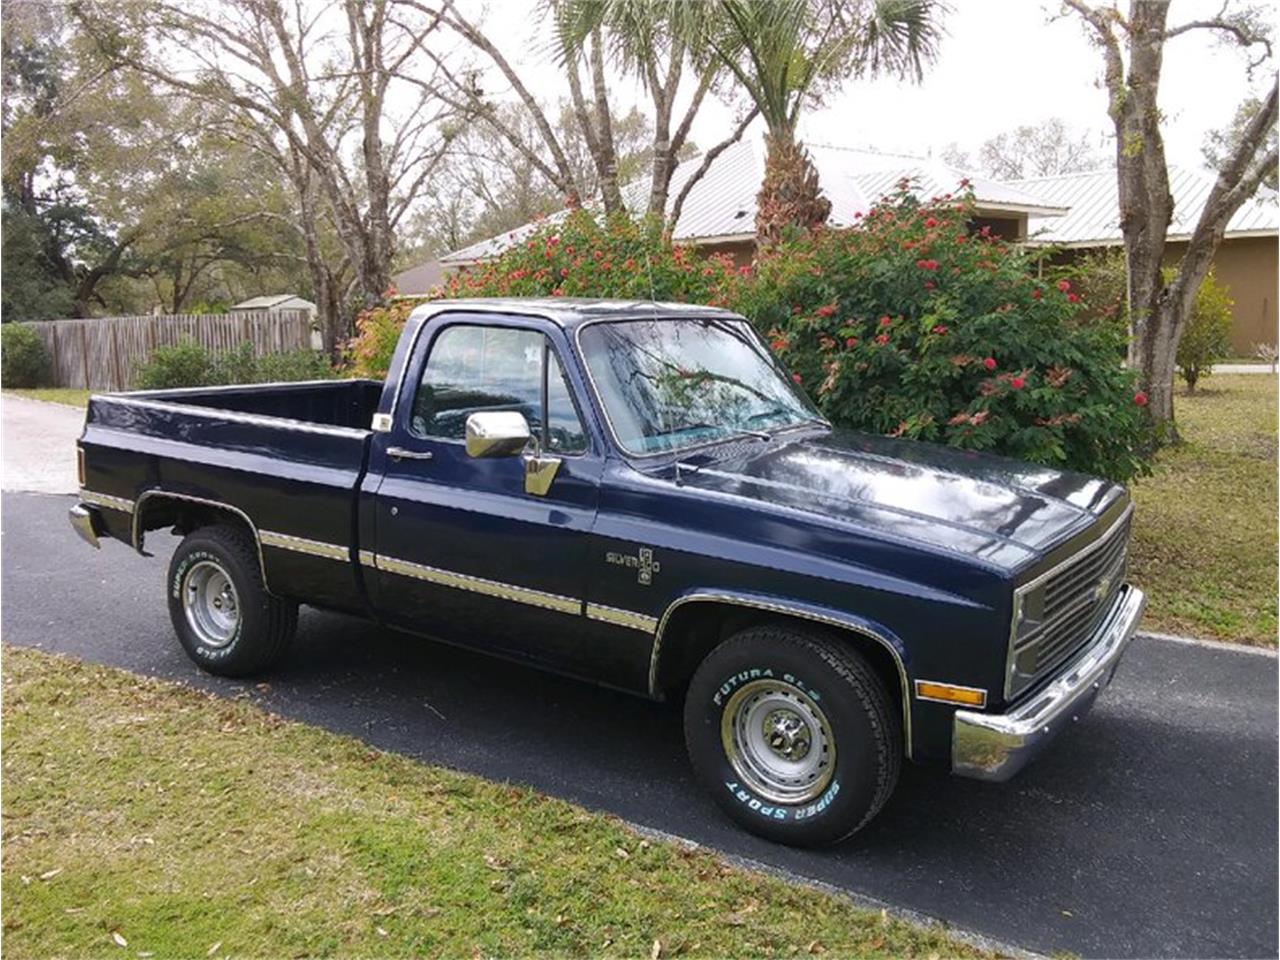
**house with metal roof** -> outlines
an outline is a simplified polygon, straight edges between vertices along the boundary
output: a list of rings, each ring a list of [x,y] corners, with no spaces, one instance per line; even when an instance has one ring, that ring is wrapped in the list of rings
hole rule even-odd
[[[989,227],[991,232],[1008,240],[1061,247],[1064,257],[1122,244],[1114,169],[1012,182],[998,181],[972,174],[930,158],[810,144],[809,150],[832,210],[829,222],[834,227],[850,227],[882,197],[894,191],[902,178],[910,178],[917,193],[928,198],[958,193],[962,181],[968,181],[976,206],[974,228]],[[689,193],[673,231],[675,241],[696,246],[706,254],[727,253],[743,264],[754,256],[756,197],[764,175],[764,144],[759,138],[736,143],[721,154]],[[1251,355],[1258,344],[1277,344],[1277,207],[1275,197],[1248,201],[1231,221],[1214,263],[1215,277],[1227,287],[1235,303],[1234,347],[1239,356]],[[1169,261],[1175,262],[1181,257],[1213,182],[1210,174],[1174,167],[1169,171],[1176,210],[1169,237]],[[447,270],[463,270],[496,257],[541,228],[568,215],[563,210],[543,220],[470,245],[441,257],[438,265]],[[630,210],[644,210],[649,191],[647,178],[623,187],[624,201]],[[701,163],[698,157],[677,166],[669,194],[671,204]]]
[[[1230,220],[1213,262],[1214,277],[1226,286],[1234,303],[1233,346],[1237,355],[1250,356],[1259,344],[1277,345],[1277,288],[1280,283],[1280,212],[1274,195],[1247,200]],[[1046,202],[1066,209],[1064,216],[1030,220],[1028,243],[1050,245],[1063,249],[1065,257],[1078,256],[1080,252],[1122,246],[1116,172],[1111,168],[1087,172],[1015,181],[1011,185]],[[1169,167],[1174,213],[1168,235],[1167,263],[1175,264],[1181,259],[1215,180],[1210,174],[1189,168]]]
[[[989,226],[996,235],[1019,241],[1027,236],[1029,219],[1062,216],[1068,210],[1040,199],[1013,186],[961,171],[931,159],[811,144],[807,146],[816,167],[824,194],[832,201],[831,226],[851,226],[904,177],[912,178],[915,188],[922,196],[942,196],[959,192],[961,180],[969,181],[977,206],[976,227]],[[765,156],[763,140],[753,139],[732,145],[722,153],[690,191],[672,234],[675,242],[694,245],[706,253],[728,253],[743,264],[754,256],[756,197],[764,175]],[[567,215],[562,211],[546,219],[456,250],[440,258],[441,265],[453,268],[465,267],[494,258],[541,227]],[[629,210],[644,210],[649,192],[649,181],[645,177],[623,187],[623,198]],[[671,205],[702,162],[698,157],[681,163],[674,172],[668,197]]]

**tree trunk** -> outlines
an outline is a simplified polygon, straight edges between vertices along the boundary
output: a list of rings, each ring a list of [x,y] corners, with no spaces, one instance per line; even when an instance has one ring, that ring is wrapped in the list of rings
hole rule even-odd
[[[603,41],[598,30],[593,33],[590,51],[590,61],[599,148],[597,163],[601,186],[602,197],[606,210],[612,212],[625,210],[618,177],[618,164],[607,93],[607,81],[605,73],[602,47]]]
[[[807,151],[794,137],[794,130],[780,129],[766,134],[766,158],[764,178],[757,199],[756,231],[758,249],[777,244],[789,228],[808,230],[825,225],[831,211],[831,202],[822,194],[817,172]]]
[[[1168,27],[1169,3],[1131,0],[1127,21],[1115,6],[1076,0],[1064,1],[1091,27],[1103,53],[1110,116],[1114,124],[1120,224],[1125,244],[1131,333],[1128,360],[1148,398],[1148,410],[1166,440],[1177,440],[1172,397],[1177,347],[1199,289],[1224,234],[1227,222],[1276,162],[1275,150],[1264,151],[1265,135],[1277,120],[1276,85],[1248,126],[1233,153],[1220,170],[1180,262],[1167,284],[1164,272],[1166,238],[1173,211],[1158,101],[1164,45],[1169,39],[1192,30],[1220,31],[1245,46],[1266,42],[1265,35],[1222,15]]]

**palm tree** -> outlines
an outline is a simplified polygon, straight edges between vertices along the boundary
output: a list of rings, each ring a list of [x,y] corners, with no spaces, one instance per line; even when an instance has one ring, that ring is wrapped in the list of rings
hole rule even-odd
[[[758,246],[775,244],[789,227],[809,229],[825,223],[832,205],[821,193],[817,172],[807,151],[795,136],[804,104],[820,100],[823,94],[851,76],[888,74],[921,79],[925,63],[934,58],[940,33],[939,18],[944,9],[937,0],[713,0],[705,5],[707,15],[691,21],[705,31],[702,39],[753,100],[767,124],[765,173],[757,201],[756,229]]]

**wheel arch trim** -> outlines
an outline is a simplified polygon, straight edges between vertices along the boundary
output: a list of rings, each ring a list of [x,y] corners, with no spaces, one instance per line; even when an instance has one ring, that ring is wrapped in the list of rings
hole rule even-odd
[[[659,697],[658,675],[667,627],[678,609],[694,603],[712,603],[758,610],[826,625],[870,639],[886,650],[894,663],[898,675],[903,727],[904,753],[909,760],[912,755],[912,734],[910,684],[901,643],[892,633],[853,615],[797,601],[733,591],[699,590],[679,596],[669,604],[661,616],[655,633],[651,652],[648,682],[650,697]]]
[[[131,535],[132,546],[138,553],[143,553],[145,531],[142,527],[142,519],[146,502],[152,499],[161,500],[178,500],[232,513],[244,522],[252,535],[259,562],[260,573],[264,588],[271,596],[278,596],[271,589],[268,581],[261,534],[257,526],[244,510],[226,502],[157,488],[143,491],[135,500],[132,518]]]

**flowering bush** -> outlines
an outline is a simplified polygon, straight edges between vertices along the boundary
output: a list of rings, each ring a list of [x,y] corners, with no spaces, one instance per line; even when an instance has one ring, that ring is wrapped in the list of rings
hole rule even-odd
[[[986,234],[970,235],[971,201],[945,198],[924,205],[903,185],[851,229],[821,231],[785,241],[765,255],[754,268],[736,267],[728,256],[700,260],[691,250],[669,244],[656,225],[616,218],[604,224],[580,210],[547,225],[493,262],[450,278],[435,294],[442,297],[582,296],[669,300],[728,306],[751,319],[826,416],[839,426],[947,443],[1125,480],[1145,472],[1150,428],[1132,377],[1120,365],[1124,334],[1115,324],[1076,323],[1085,304],[1070,280],[1036,281],[1025,253]],[[357,373],[383,375],[412,302],[401,302],[363,313],[348,354]]]
[[[411,311],[425,299],[406,299],[388,301],[361,312],[355,320],[356,336],[347,343],[344,353],[344,365],[348,374],[379,379],[386,376],[401,331]]]
[[[452,275],[426,299],[486,297],[604,297],[728,305],[727,290],[750,269],[735,267],[730,257],[701,258],[693,249],[671,244],[663,235],[661,223],[620,216],[603,221],[585,210],[574,210],[561,219],[548,221],[536,232],[495,260]],[[401,325],[418,301],[399,301],[367,311],[357,318],[357,337],[349,344],[348,356],[356,373],[378,376],[385,374]]]
[[[842,426],[993,451],[1018,458],[1126,480],[1146,471],[1149,426],[1132,376],[1118,364],[1124,336],[1114,325],[1072,322],[1085,305],[1069,279],[1046,283],[1033,279],[1025,253],[983,232],[970,234],[971,200],[942,198],[926,206],[901,185],[900,191],[880,202],[853,230],[823,231],[782,245],[758,263],[757,274],[731,298],[735,308],[752,318],[828,418]]]

